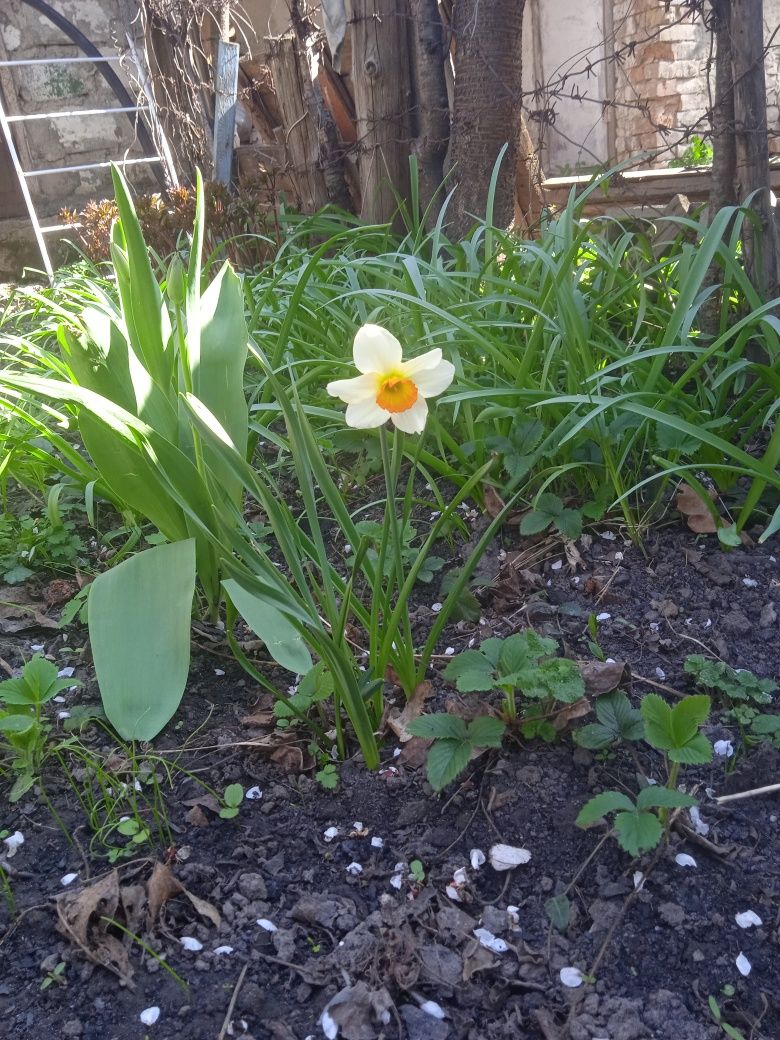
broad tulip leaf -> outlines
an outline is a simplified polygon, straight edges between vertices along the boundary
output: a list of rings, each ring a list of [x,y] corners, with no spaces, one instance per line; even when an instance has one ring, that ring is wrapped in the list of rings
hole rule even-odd
[[[249,591],[234,579],[226,579],[222,584],[234,605],[252,631],[264,642],[270,655],[279,665],[297,674],[306,674],[312,667],[311,656],[299,632],[289,619],[270,600]]]
[[[195,583],[195,540],[188,539],[154,547],[136,555],[97,577],[90,590],[88,625],[97,678],[106,716],[124,740],[150,740],[158,734],[175,713],[184,693],[190,663],[190,623]]]

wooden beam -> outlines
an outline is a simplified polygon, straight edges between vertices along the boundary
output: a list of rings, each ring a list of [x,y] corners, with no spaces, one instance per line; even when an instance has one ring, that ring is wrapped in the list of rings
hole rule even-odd
[[[213,153],[214,157],[214,174],[215,180],[225,185],[230,185],[232,171],[235,128],[240,46],[236,43],[230,43],[220,39],[217,45],[217,60],[215,70],[215,104]]]

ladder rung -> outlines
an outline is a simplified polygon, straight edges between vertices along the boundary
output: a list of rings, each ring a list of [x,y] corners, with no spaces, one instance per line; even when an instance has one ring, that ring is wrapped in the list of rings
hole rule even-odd
[[[127,113],[148,111],[149,105],[138,106],[118,107],[103,109],[99,109],[51,112],[9,116],[5,117],[9,123],[34,120],[63,118],[104,115],[115,113]]]
[[[162,162],[162,156],[156,156],[125,159],[115,162],[108,161],[55,168],[42,169],[29,171],[23,171],[23,177],[28,178],[53,174],[64,174],[95,169],[104,169],[116,165],[120,167],[137,164]]]
[[[77,229],[83,226],[80,221],[72,224],[65,224],[67,223],[53,225],[41,226],[39,229],[42,234],[51,233],[64,230]]]
[[[30,65],[53,64],[80,63],[94,63],[118,61],[121,59],[121,55],[103,55],[94,57],[79,55],[80,56],[66,57],[63,56],[57,57],[26,59],[8,59],[0,61],[0,67],[9,67]]]

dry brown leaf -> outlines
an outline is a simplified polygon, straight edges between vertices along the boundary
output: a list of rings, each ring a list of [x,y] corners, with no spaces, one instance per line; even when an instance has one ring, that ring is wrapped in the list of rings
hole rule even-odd
[[[707,505],[700,496],[690,485],[682,484],[677,491],[676,500],[676,508],[683,515],[690,530],[696,533],[715,533],[718,526]],[[708,493],[713,502],[717,496],[714,491],[709,489]]]
[[[58,628],[58,622],[41,612],[46,607],[45,603],[33,598],[24,586],[0,585],[0,634],[11,634],[37,627],[50,628]]]
[[[199,805],[195,805],[186,813],[184,818],[186,822],[192,826],[199,827],[208,827],[210,823],[209,819]]]
[[[133,972],[126,949],[119,939],[108,932],[109,920],[115,917],[120,900],[119,874],[115,871],[74,893],[63,895],[57,900],[58,930],[78,946],[88,959],[112,972],[130,989],[134,988],[132,982]]]
[[[483,498],[485,510],[491,518],[495,519],[505,507],[505,503],[492,485],[483,485]]]
[[[569,539],[564,539],[564,551],[567,562],[572,572],[576,572],[578,568],[585,569],[585,563],[574,541]]]
[[[267,728],[275,726],[276,722],[276,717],[272,709],[264,709],[252,713],[252,714],[241,719],[241,725],[246,728]]]
[[[147,883],[147,919],[149,927],[153,925],[157,918],[163,905],[169,900],[181,894],[185,896],[199,914],[209,920],[218,927],[221,922],[221,916],[212,904],[191,892],[176,878],[168,865],[157,862],[154,867],[152,874]]]
[[[434,690],[430,682],[424,681],[417,686],[401,712],[388,715],[387,724],[397,737],[401,743],[406,743],[412,739],[412,735],[408,730],[408,726],[421,715],[425,701]]]
[[[629,665],[622,661],[609,662],[595,661],[577,661],[585,685],[587,697],[597,697],[611,692],[619,688],[630,690],[631,684],[631,674]]]
[[[552,721],[553,726],[556,731],[562,731],[575,719],[580,718],[590,713],[592,706],[589,700],[584,697],[577,701],[564,706],[557,712]]]
[[[423,738],[415,737],[411,737],[404,745],[399,756],[396,760],[398,763],[411,769],[417,769],[422,767],[426,763],[428,749],[430,745],[431,741]]]

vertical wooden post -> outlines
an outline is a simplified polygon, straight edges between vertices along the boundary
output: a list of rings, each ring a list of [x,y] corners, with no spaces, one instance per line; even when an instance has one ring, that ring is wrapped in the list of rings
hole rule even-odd
[[[220,39],[217,46],[217,58],[215,70],[215,87],[214,146],[214,180],[229,186],[231,180],[234,143],[239,63],[239,45]]]
[[[352,76],[357,123],[359,157],[358,161],[362,200],[361,217],[369,223],[383,223],[391,220],[398,206],[393,190],[404,200],[408,193],[409,116],[411,106],[410,66],[408,44],[408,8],[405,0],[351,0]]]
[[[751,195],[750,207],[758,218],[759,228],[747,219],[743,225],[743,245],[745,268],[761,299],[767,301],[777,295],[778,281],[778,253],[773,212],[770,200],[767,119],[767,99],[764,64],[764,25],[762,0],[731,0],[731,38],[734,104],[737,198],[741,202]]]

